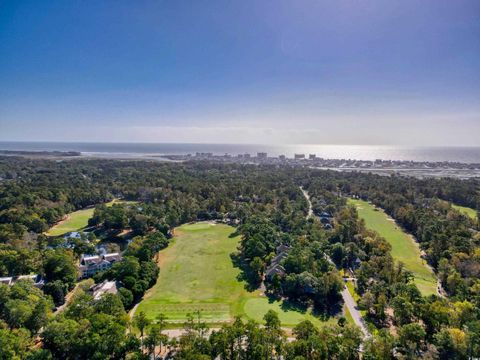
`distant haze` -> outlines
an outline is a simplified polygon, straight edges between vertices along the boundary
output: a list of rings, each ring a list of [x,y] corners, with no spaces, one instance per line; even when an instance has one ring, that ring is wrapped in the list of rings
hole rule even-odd
[[[357,1],[282,0],[202,1],[12,1],[0,2],[0,140],[42,141],[270,144],[344,144],[426,146],[480,146],[480,4],[479,0]]]

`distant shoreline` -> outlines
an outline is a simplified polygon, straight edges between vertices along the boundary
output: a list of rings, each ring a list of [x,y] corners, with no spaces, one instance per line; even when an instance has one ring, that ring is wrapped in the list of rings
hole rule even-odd
[[[181,143],[105,143],[83,142],[24,142],[0,141],[0,148],[6,151],[47,152],[69,152],[80,153],[81,156],[111,158],[129,158],[148,157],[153,159],[164,156],[183,155],[201,153],[211,153],[218,156],[229,154],[234,157],[240,154],[249,154],[254,156],[259,152],[265,152],[270,157],[278,157],[282,155],[288,158],[293,158],[295,154],[304,154],[308,158],[311,153],[319,158],[328,159],[353,159],[367,161],[374,161],[378,159],[396,161],[433,162],[455,162],[467,164],[480,163],[480,146],[476,147],[420,147],[360,145],[291,145],[217,144]]]
[[[0,150],[0,156],[20,156],[43,157],[78,157],[82,156],[82,153],[77,151],[38,151],[18,150]]]
[[[396,175],[423,178],[435,177],[433,178],[449,177],[463,179],[480,178],[480,162],[470,163],[447,161],[382,160],[332,159],[318,157],[312,154],[295,154],[293,158],[283,156],[269,156],[265,153],[239,154],[235,155],[226,153],[222,155],[217,155],[209,152],[205,153],[201,152],[182,154],[130,153],[63,151],[0,150],[0,156],[11,157],[21,157],[35,159],[47,159],[60,161],[64,160],[89,159],[129,161],[183,162],[211,162],[233,164],[256,165],[267,165],[297,167],[306,167],[317,169],[346,172],[354,172],[369,173],[384,176]]]

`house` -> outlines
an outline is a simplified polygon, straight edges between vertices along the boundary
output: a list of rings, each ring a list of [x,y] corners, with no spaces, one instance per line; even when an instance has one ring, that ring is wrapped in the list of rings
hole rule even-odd
[[[283,266],[279,264],[275,264],[273,265],[272,265],[267,269],[265,274],[267,279],[271,281],[275,275],[277,275],[281,277],[285,276],[286,272]]]
[[[324,217],[320,217],[320,222],[325,225],[326,224],[330,224],[331,220],[330,218]]]
[[[81,260],[81,264],[87,266],[91,264],[98,263],[100,262],[102,257],[99,255],[87,255],[83,254]]]
[[[276,264],[280,263],[281,260],[285,259],[288,255],[289,254],[285,251],[283,251],[279,253],[272,259],[271,264]]]
[[[276,253],[278,254],[282,252],[287,252],[291,249],[290,246],[283,244],[282,244],[276,247]]]
[[[13,282],[13,277],[0,277],[0,284],[9,285],[13,285],[12,280]]]
[[[118,290],[118,286],[117,282],[113,281],[109,281],[105,280],[105,281],[90,288],[90,292],[91,292],[94,299],[94,300],[98,300],[105,294],[117,294]]]
[[[72,232],[71,232],[65,235],[64,238],[65,240],[72,239],[81,239],[81,233],[76,231]]]
[[[97,272],[104,271],[110,268],[114,263],[122,260],[121,254],[117,253],[109,253],[102,255],[82,255],[79,267],[78,266],[79,274],[79,278],[85,278],[90,277],[96,274]]]
[[[265,274],[267,279],[270,280],[276,275],[283,277],[286,273],[284,267],[280,264],[282,260],[286,258],[290,249],[289,245],[282,244],[276,247],[276,256],[272,260],[269,267],[266,270]]]
[[[288,256],[288,252],[290,251],[290,247],[287,245],[282,244],[276,247],[276,256],[272,259],[271,264],[271,266],[279,263]]]
[[[329,223],[325,224],[324,225],[324,229],[327,230],[332,230],[333,228],[331,224]]]
[[[232,226],[238,226],[240,224],[240,220],[239,219],[231,218],[228,217],[225,219],[225,223]]]
[[[122,259],[122,257],[120,253],[108,253],[104,255],[103,256],[104,260],[105,260],[112,263],[113,264],[114,262],[121,261]]]
[[[30,280],[33,282],[34,286],[38,288],[42,288],[44,286],[45,282],[41,275],[36,274],[34,275],[23,275],[11,277],[0,277],[0,284],[4,284],[10,286],[14,285],[17,282],[21,280]]]
[[[320,215],[320,217],[332,218],[332,215],[329,213],[325,211],[323,211]]]
[[[97,262],[92,262],[94,261],[89,262],[85,265],[82,265],[82,264],[78,267],[80,278],[85,278],[90,277],[94,275],[98,272],[107,270],[108,269],[113,265],[107,261],[101,259]]]

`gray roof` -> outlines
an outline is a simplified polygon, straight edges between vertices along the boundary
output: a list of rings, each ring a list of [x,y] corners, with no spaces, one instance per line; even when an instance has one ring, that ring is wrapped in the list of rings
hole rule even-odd
[[[273,277],[276,274],[282,276],[286,274],[284,267],[278,264],[276,264],[274,265],[269,267],[266,272],[266,277],[269,278]]]

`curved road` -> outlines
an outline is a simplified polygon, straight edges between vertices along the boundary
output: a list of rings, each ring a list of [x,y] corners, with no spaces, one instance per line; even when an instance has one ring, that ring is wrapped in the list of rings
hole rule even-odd
[[[371,337],[371,335],[366,327],[361,314],[358,309],[354,299],[345,285],[341,293],[343,299],[346,306],[352,317],[354,322],[360,329],[366,338]],[[313,210],[309,195],[307,191],[300,187],[300,189],[308,203],[309,208],[307,218],[313,217]],[[334,265],[334,264],[330,257],[326,254],[324,254],[327,259],[330,263]]]

